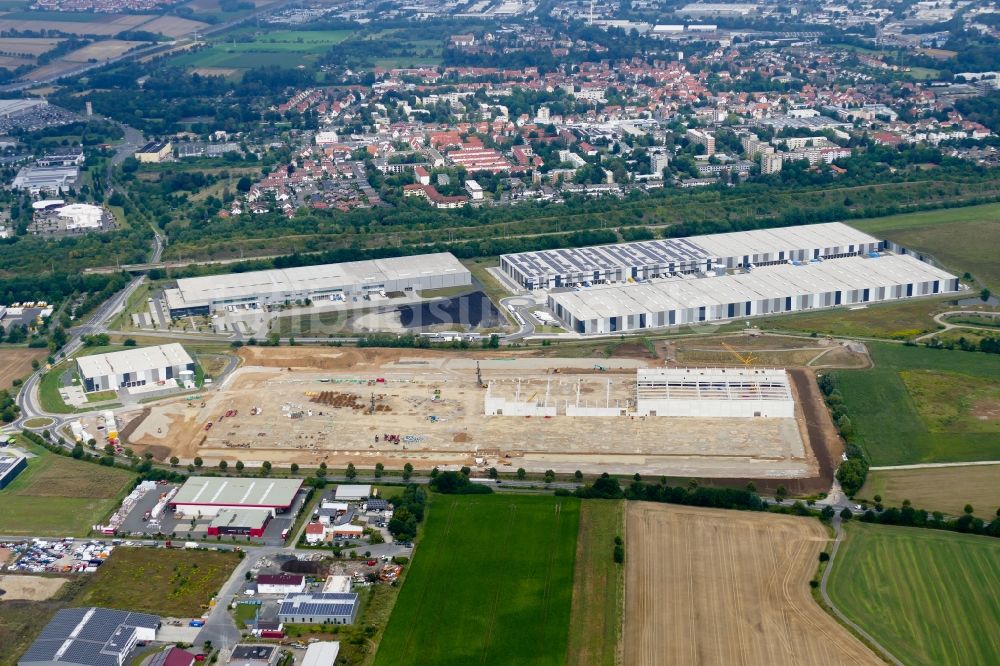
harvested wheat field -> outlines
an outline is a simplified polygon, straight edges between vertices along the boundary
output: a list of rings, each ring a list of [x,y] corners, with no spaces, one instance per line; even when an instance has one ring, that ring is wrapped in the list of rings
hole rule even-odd
[[[0,601],[22,600],[33,601],[40,601],[52,598],[67,582],[66,578],[43,576],[3,575],[0,579]]]
[[[0,389],[8,389],[14,380],[25,377],[33,372],[31,364],[32,360],[43,360],[47,354],[47,349],[33,349],[25,347],[12,347],[0,349]]]
[[[624,663],[634,666],[661,664],[795,664],[828,665],[880,664],[884,663],[821,609],[812,597],[808,582],[816,572],[819,554],[829,537],[816,520],[789,516],[631,502],[627,504]]]

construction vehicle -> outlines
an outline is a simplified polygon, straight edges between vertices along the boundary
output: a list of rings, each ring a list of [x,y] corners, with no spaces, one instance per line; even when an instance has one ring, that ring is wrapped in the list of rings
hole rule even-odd
[[[742,354],[730,345],[723,341],[722,346],[742,363],[744,367],[748,369],[754,366],[757,360],[752,351],[745,354]]]

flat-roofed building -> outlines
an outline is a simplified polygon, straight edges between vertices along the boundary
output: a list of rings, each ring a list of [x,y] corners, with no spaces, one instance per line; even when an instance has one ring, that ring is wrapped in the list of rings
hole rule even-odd
[[[11,185],[12,189],[26,191],[33,195],[44,194],[58,194],[68,190],[76,184],[79,178],[80,170],[78,166],[26,166],[21,169],[15,177]]]
[[[369,484],[341,484],[336,488],[334,497],[338,501],[342,502],[364,500],[372,496],[372,486]]]
[[[576,291],[553,292],[548,295],[548,306],[570,330],[586,334],[604,334],[655,328],[674,327],[839,306],[845,306],[955,292],[960,289],[959,278],[908,255],[874,258],[862,257],[798,265],[778,265],[745,273],[717,277],[664,279],[645,284],[604,286]]]
[[[200,517],[214,516],[226,510],[239,510],[251,508],[266,509],[273,514],[286,512],[290,509],[303,482],[299,479],[239,478],[209,477],[189,477],[170,502],[170,506],[178,513],[185,516]]]
[[[471,274],[450,252],[392,258],[180,279],[176,289],[169,289],[164,293],[172,317],[202,314],[229,307],[257,309],[272,305],[305,300],[350,301],[385,292],[410,292],[466,285],[471,285]]]
[[[289,594],[304,593],[306,583],[304,575],[299,574],[260,574],[257,578],[257,592],[261,594]]]
[[[339,642],[335,641],[323,641],[309,644],[300,666],[334,666],[339,654]]]
[[[193,381],[195,366],[194,361],[179,343],[147,347],[141,347],[91,356],[78,357],[76,361],[83,383],[84,392],[89,392],[148,386],[165,386],[185,381]]]
[[[518,253],[501,255],[500,269],[525,289],[543,289],[579,285],[638,281],[678,274],[707,273],[719,268],[729,269],[835,258],[878,252],[884,245],[877,238],[839,222],[627,243]]]
[[[712,418],[756,417],[771,418],[794,418],[794,403],[786,371],[782,369],[750,368],[654,368],[637,370],[636,414],[644,416]]]
[[[27,467],[27,458],[24,456],[0,456],[0,489],[4,488],[17,477],[17,475]],[[6,438],[6,434],[2,437]]]
[[[281,655],[281,652],[276,645],[238,644],[232,651],[227,662],[228,666],[272,666],[277,663]]]
[[[281,601],[279,606],[278,617],[281,622],[287,624],[350,624],[354,622],[358,608],[358,595],[354,593],[314,593],[292,595]]]
[[[148,163],[159,163],[164,161],[171,157],[173,148],[172,143],[168,141],[153,141],[149,142],[136,152],[134,156],[139,162]]]
[[[207,528],[208,536],[231,535],[248,536],[254,538],[263,538],[267,525],[274,514],[271,508],[243,508],[233,509],[227,508],[219,510]]]
[[[147,614],[93,607],[60,609],[24,654],[18,661],[18,666],[120,666],[129,663],[138,643],[154,641],[161,623],[159,617]]]

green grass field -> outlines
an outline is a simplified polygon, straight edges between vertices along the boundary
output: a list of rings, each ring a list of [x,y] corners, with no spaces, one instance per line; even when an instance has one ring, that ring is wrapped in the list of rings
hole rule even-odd
[[[947,303],[955,298],[951,296],[947,299],[933,298],[871,304],[864,308],[852,310],[841,308],[814,311],[751,320],[759,327],[766,330],[798,331],[843,337],[869,337],[905,340],[942,328],[933,319],[933,314],[954,308]]]
[[[847,536],[834,563],[829,586],[830,596],[837,607],[871,634],[905,664],[935,666],[1000,663],[1000,642],[996,641],[1000,614],[1000,539],[928,530],[854,523],[847,526]]]
[[[568,665],[591,666],[616,666],[621,631],[624,597],[624,566],[613,561],[614,539],[617,535],[624,538],[624,502],[619,500],[587,500],[581,504],[569,639]]]
[[[880,495],[887,506],[901,506],[904,500],[910,500],[915,507],[931,511],[940,511],[950,515],[961,515],[966,504],[972,504],[976,515],[987,518],[1000,508],[1000,465],[970,465],[966,466],[871,471],[857,497],[874,502],[874,495]]]
[[[407,664],[565,664],[566,659],[580,503],[578,499],[546,496],[436,496],[431,499],[424,533],[379,648],[374,664],[397,666]]]
[[[990,417],[989,398],[992,390],[1000,387],[1000,356],[884,343],[870,343],[875,368],[869,370],[839,371],[836,375],[852,425],[874,466],[935,462],[955,462],[998,459],[1000,455],[1000,438],[997,434],[998,415]],[[919,392],[918,386],[931,387],[935,382],[953,387],[954,393]],[[909,377],[917,395],[909,390],[904,376]],[[977,402],[976,395],[984,396],[985,402]],[[964,375],[970,378],[966,383],[962,381]]]
[[[118,505],[121,496],[135,477],[127,471],[75,460],[33,447],[36,456],[28,460],[28,467],[6,488],[0,491],[0,534],[9,535],[56,536],[86,536],[90,531],[92,526],[105,518]]]
[[[286,30],[265,33],[248,42],[217,42],[207,48],[180,55],[171,62],[179,66],[196,68],[203,67],[243,69],[274,65],[290,67],[314,61],[331,47],[347,39],[352,33],[348,30],[312,31],[298,31]]]
[[[79,605],[93,605],[112,608],[120,608],[172,617],[199,617],[203,611],[202,605],[207,604],[227,580],[239,562],[236,553],[195,550],[132,548],[119,547],[93,577],[86,590],[78,601]]]
[[[852,226],[881,238],[886,238],[906,247],[931,254],[951,271],[959,275],[967,271],[996,291],[1000,291],[1000,266],[993,249],[1000,245],[1000,204],[981,205],[912,213],[849,222]]]

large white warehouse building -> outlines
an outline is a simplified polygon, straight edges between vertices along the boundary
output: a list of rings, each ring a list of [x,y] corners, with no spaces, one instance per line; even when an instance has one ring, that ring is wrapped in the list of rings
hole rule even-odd
[[[548,294],[548,306],[571,331],[588,334],[602,334],[731,320],[754,316],[860,304],[953,292],[960,289],[958,278],[908,255],[874,257],[859,257],[799,265],[784,264],[746,273],[700,278],[692,276],[658,280],[642,284],[612,285]]]
[[[180,344],[172,343],[165,345],[129,349],[121,351],[89,356],[78,357],[76,361],[85,392],[113,390],[159,384],[194,378],[195,363]]]
[[[450,252],[403,257],[210,276],[180,279],[176,288],[165,291],[168,308],[172,317],[205,314],[229,306],[255,309],[286,302],[307,299],[314,300],[349,301],[379,292],[408,292],[467,285],[471,285],[471,274]]]
[[[502,255],[500,259],[501,270],[525,289],[546,289],[577,285],[637,281],[679,274],[708,273],[716,270],[812,261],[870,254],[882,250],[883,242],[841,222],[819,224],[597,246],[537,251]]]

